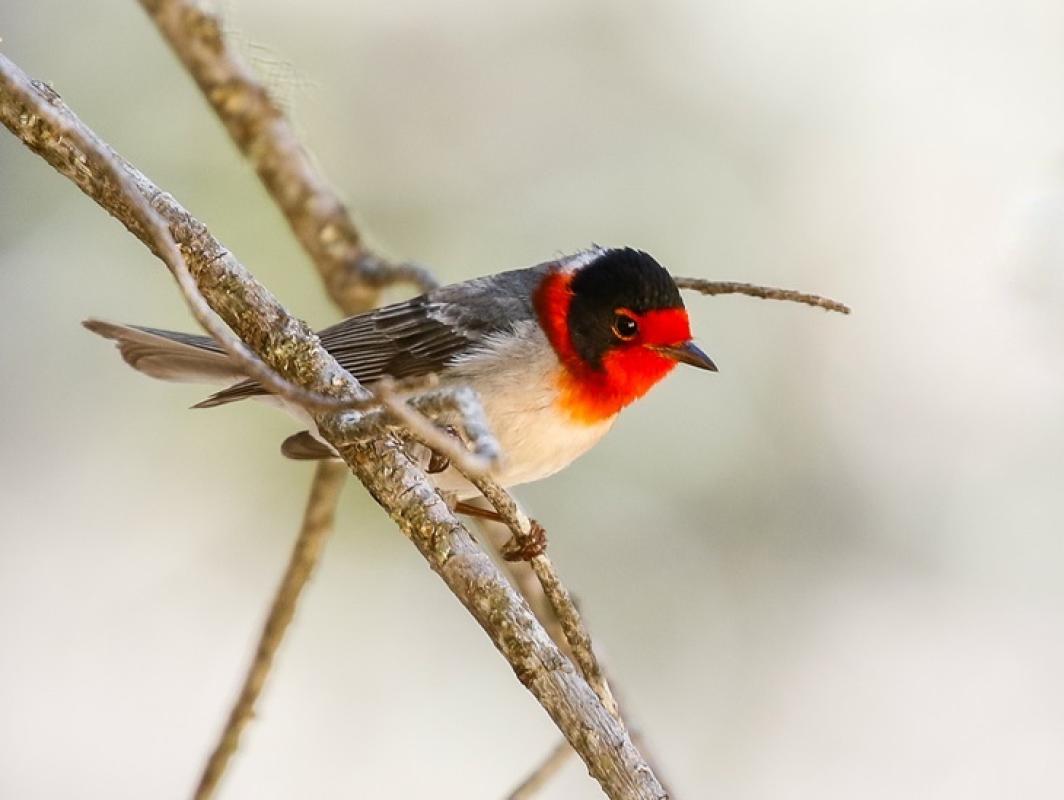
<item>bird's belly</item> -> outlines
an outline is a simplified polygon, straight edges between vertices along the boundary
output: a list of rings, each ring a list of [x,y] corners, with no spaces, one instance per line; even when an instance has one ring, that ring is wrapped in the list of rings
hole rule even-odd
[[[563,469],[594,446],[612,426],[614,418],[590,424],[574,420],[555,406],[555,396],[552,390],[547,397],[528,386],[529,391],[502,399],[498,397],[483,401],[488,422],[501,447],[503,460],[493,473],[493,478],[505,488],[542,479]],[[442,491],[455,493],[463,499],[479,494],[455,469],[448,469],[431,477]]]
[[[502,486],[509,487],[541,480],[563,469],[594,446],[612,426],[615,417],[591,424],[573,420],[565,413],[555,408],[552,399],[545,408],[511,401],[485,403],[485,413],[502,451],[502,461],[493,473],[493,478]],[[478,491],[453,467],[429,476],[441,491],[454,494],[461,500],[479,495]],[[301,421],[324,442],[317,430],[313,420],[303,409],[292,406],[285,409]],[[428,453],[415,451],[410,453],[423,468],[428,464]],[[276,402],[276,398],[263,398]]]
[[[550,476],[567,466],[594,446],[612,426],[613,419],[592,424],[586,424],[571,420],[566,414],[550,409],[506,425],[492,421],[493,428],[500,443],[504,461],[495,476],[500,485],[509,486],[535,481]]]

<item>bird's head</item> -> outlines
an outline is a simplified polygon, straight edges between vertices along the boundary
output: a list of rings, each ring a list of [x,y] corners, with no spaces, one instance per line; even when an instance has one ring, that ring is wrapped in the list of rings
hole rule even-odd
[[[715,364],[692,341],[688,316],[678,289],[669,273],[646,252],[627,249],[596,249],[554,264],[533,298],[539,320],[561,363],[559,404],[574,418],[591,423],[607,419],[647,392],[680,362],[715,371]]]

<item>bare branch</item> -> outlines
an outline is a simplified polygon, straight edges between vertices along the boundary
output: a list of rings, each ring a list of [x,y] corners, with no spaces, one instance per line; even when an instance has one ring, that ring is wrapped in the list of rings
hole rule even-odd
[[[844,314],[850,314],[851,310],[847,305],[829,298],[797,291],[737,282],[711,281],[697,278],[675,277],[675,282],[678,288],[692,290],[707,295],[740,294],[763,299],[781,300],[818,307]]]
[[[242,153],[248,158],[318,270],[331,297],[344,312],[355,313],[375,305],[380,288],[393,282],[411,282],[424,291],[437,285],[429,272],[411,265],[390,265],[368,250],[347,211],[326,181],[317,173],[281,109],[222,35],[219,20],[196,3],[166,0],[155,2],[142,0],[143,5],[213,107]],[[384,381],[375,387],[372,401],[357,403],[343,401],[353,409],[366,410],[382,404],[399,422],[417,431],[437,452],[479,474],[499,459],[498,445],[487,431],[472,455],[406,404],[405,395],[418,389]],[[338,403],[301,391],[295,401],[319,411],[338,409]],[[483,415],[475,401],[467,423],[476,426]]]
[[[431,380],[410,378],[397,380],[384,375],[373,387],[373,400],[363,405],[370,409],[364,416],[350,421],[349,427],[354,440],[372,439],[383,430],[393,430],[401,437],[427,447],[463,470],[472,468],[472,474],[483,474],[502,459],[502,451],[488,424],[476,393],[466,386],[451,387],[409,397],[409,391],[438,386],[438,378],[433,375]],[[457,420],[468,433],[466,442],[449,434],[444,426],[438,425],[433,420],[457,414]]]
[[[320,413],[316,419],[320,431],[480,625],[578,753],[608,796],[616,800],[660,800],[667,795],[624,729],[556,646],[502,573],[472,539],[421,470],[412,462],[392,435],[347,444],[348,428],[357,412]],[[210,306],[264,362],[288,380],[308,390],[339,397],[366,398],[370,394],[332,358],[305,324],[293,318],[196,219],[104,144],[66,108],[56,93],[41,82],[34,82],[0,54],[0,119],[16,136],[124,224],[159,256],[171,261],[175,240],[180,248],[177,261],[188,260],[188,269]],[[142,215],[144,201],[167,221],[162,230]]]
[[[322,461],[317,466],[299,535],[286,570],[277,590],[252,661],[247,672],[237,701],[231,711],[220,739],[205,767],[195,793],[196,800],[206,800],[213,795],[231,757],[237,749],[241,734],[254,714],[254,706],[261,693],[276,653],[294,614],[299,597],[319,561],[323,547],[333,529],[336,507],[347,471],[346,466],[336,462]]]
[[[623,724],[617,703],[595,656],[590,636],[568,591],[562,583],[546,553],[540,553],[528,561],[549,601],[575,659],[583,674],[608,711],[619,723]],[[532,533],[533,523],[524,513],[510,495],[489,477],[466,474],[467,478],[473,483],[506,522],[518,542]]]
[[[428,271],[414,264],[392,264],[369,251],[343,203],[312,163],[283,112],[251,70],[223,36],[219,18],[194,0],[139,0],[218,115],[238,148],[249,159],[264,185],[282,211],[297,239],[313,260],[332,299],[349,315],[375,306],[380,289],[396,283],[410,283],[425,292],[438,284]]]
[[[313,258],[337,303],[343,308],[376,300],[376,289],[388,283],[412,278],[413,273],[381,268],[375,275],[373,295],[366,295],[368,275],[360,266],[367,258],[381,262],[364,250],[359,234],[339,200],[311,166],[283,113],[227,44],[216,18],[194,3],[183,0],[141,0],[205,94],[243,153],[248,157],[287,218],[301,243]],[[212,312],[175,249],[172,253],[157,229],[153,234],[195,317],[245,373],[273,393],[313,411],[365,410],[383,405],[405,424],[416,430],[429,446],[476,474],[484,474],[501,455],[489,432],[479,438],[484,446],[472,456],[409,407],[392,382],[381,381],[371,397],[339,398],[310,391],[283,378],[251,352]],[[343,295],[333,293],[332,273],[345,264],[362,277],[348,279]],[[478,400],[465,398],[461,409],[470,415],[468,423],[479,429],[486,426]],[[357,257],[341,261],[335,257],[339,251],[325,246],[324,240],[336,234]],[[425,289],[435,286],[435,279],[422,270],[418,284]]]
[[[515,585],[554,640],[565,652],[572,654],[566,635],[552,601],[547,595],[544,586],[530,563],[526,561],[504,561],[502,565]],[[516,789],[511,797],[524,800],[535,795],[560,768],[567,756],[574,752],[563,738]],[[502,522],[475,517],[478,529],[501,553],[507,545],[503,537],[514,537],[513,529]],[[673,796],[660,766],[637,727],[633,726],[631,736],[658,777],[668,795]],[[600,656],[596,655],[600,671],[607,674]],[[474,504],[487,503],[486,497]],[[611,680],[609,689],[613,692],[613,685]]]
[[[530,565],[527,561],[510,561],[503,558],[501,565],[513,583],[554,640],[563,651],[571,655],[564,633],[550,602]],[[513,532],[507,524],[481,517],[473,517],[477,529],[492,546],[502,559],[502,550],[512,541]],[[466,501],[487,508],[491,508],[486,499]]]

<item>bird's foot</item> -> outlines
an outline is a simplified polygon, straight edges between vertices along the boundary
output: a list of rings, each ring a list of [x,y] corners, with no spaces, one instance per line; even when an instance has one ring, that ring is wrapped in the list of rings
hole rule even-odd
[[[511,562],[524,561],[530,561],[546,552],[548,542],[545,529],[536,520],[530,519],[530,527],[529,532],[521,536],[514,535],[501,547],[500,552],[504,559]]]

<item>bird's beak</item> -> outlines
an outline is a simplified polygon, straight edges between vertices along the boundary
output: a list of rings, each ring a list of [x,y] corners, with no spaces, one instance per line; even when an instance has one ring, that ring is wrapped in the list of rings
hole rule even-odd
[[[663,355],[676,361],[694,366],[703,369],[716,372],[717,367],[707,354],[706,354],[690,340],[681,344],[665,346],[658,346],[654,348]]]

